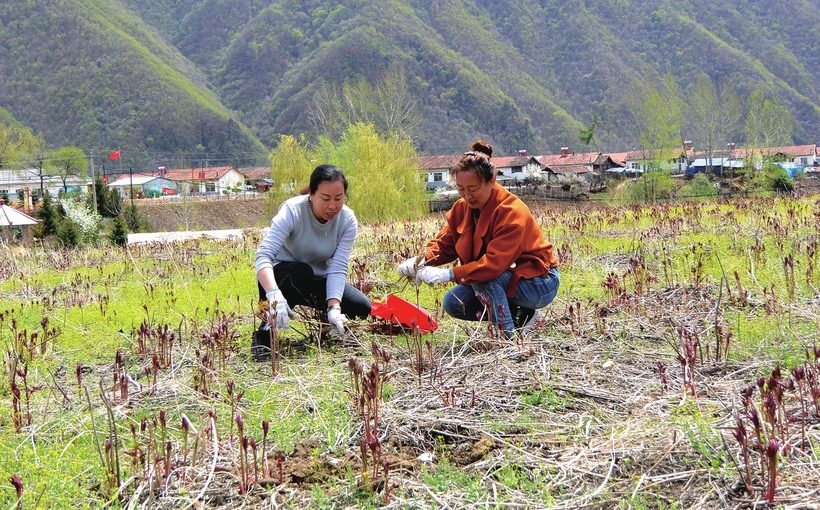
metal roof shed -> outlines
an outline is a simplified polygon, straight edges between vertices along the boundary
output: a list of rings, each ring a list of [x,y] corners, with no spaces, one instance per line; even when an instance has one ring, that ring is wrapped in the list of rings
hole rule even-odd
[[[31,226],[40,223],[40,221],[25,214],[12,207],[5,205],[4,200],[0,200],[0,240],[5,243],[11,242],[17,239],[17,233],[19,232],[21,241],[25,245],[30,244],[32,237]]]

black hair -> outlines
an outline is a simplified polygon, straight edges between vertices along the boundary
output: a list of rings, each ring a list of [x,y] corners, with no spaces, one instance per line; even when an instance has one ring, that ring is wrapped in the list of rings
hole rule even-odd
[[[462,154],[458,162],[454,166],[450,168],[450,173],[453,177],[459,172],[467,172],[475,174],[485,182],[489,182],[495,175],[495,169],[491,159],[493,150],[491,145],[479,139],[471,145],[471,150]]]
[[[328,164],[323,164],[316,167],[311,174],[308,186],[307,186],[301,190],[301,194],[316,194],[318,187],[322,182],[342,182],[345,194],[347,194],[348,187],[348,183],[341,169],[336,166]]]

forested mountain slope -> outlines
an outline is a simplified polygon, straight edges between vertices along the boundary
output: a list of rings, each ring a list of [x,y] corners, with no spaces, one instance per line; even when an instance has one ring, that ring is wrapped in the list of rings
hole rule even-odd
[[[637,144],[630,126],[634,121],[625,101],[634,79],[657,80],[670,71],[683,91],[703,71],[718,85],[732,84],[743,102],[756,88],[785,104],[795,121],[795,143],[820,142],[820,85],[820,0],[787,0],[774,4],[767,0],[565,0],[175,0],[47,0],[16,2],[0,2],[0,63],[0,105],[20,121],[46,134],[49,144],[104,148],[120,147],[149,156],[179,151],[178,160],[198,150],[251,160],[283,134],[317,136],[309,111],[321,87],[363,77],[373,85],[390,64],[400,65],[422,119],[414,139],[421,154],[461,152],[477,136],[490,140],[502,155],[526,148],[531,153],[553,153],[565,145],[581,151],[578,131],[597,115],[596,140],[600,150],[624,150]],[[684,137],[697,140],[684,121]],[[742,143],[742,132],[731,140]]]

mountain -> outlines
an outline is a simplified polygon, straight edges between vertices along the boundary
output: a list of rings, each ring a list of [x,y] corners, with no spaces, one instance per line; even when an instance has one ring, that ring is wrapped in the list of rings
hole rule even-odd
[[[595,137],[600,150],[624,150],[636,145],[629,128],[633,120],[625,100],[634,79],[658,81],[670,72],[683,90],[703,71],[717,84],[732,84],[743,102],[757,88],[787,107],[795,121],[794,143],[820,142],[820,47],[820,0],[783,0],[775,9],[769,0],[340,0],[3,0],[0,4],[0,65],[0,106],[21,122],[44,134],[51,145],[76,145],[102,153],[121,147],[124,159],[170,165],[198,162],[264,163],[264,156],[282,134],[316,136],[308,111],[322,85],[364,78],[372,85],[390,64],[400,64],[422,117],[415,143],[421,154],[459,153],[478,137],[491,141],[500,156],[526,149],[532,154],[555,153],[565,145],[584,152],[578,131],[598,116]],[[684,137],[698,142],[696,135],[684,124]],[[742,132],[729,141],[742,143]]]

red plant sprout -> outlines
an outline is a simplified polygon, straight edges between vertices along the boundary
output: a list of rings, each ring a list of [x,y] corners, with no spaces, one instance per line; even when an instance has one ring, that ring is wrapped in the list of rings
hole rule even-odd
[[[666,375],[666,364],[660,361],[656,361],[656,367],[659,373],[661,385],[661,395],[664,395],[668,390],[668,383]]]
[[[257,461],[258,457],[257,452],[257,443],[254,437],[248,438],[248,442],[251,448],[252,452],[253,466],[254,476],[254,480],[258,483],[259,479],[258,466]]]
[[[387,459],[382,462],[383,469],[384,487],[383,500],[384,504],[388,505],[390,504],[392,488],[389,482],[390,463]]]
[[[797,367],[792,371],[790,380],[793,380],[797,387],[801,406],[801,415],[800,419],[801,427],[801,445],[800,447],[801,451],[805,451],[806,443],[806,433],[805,426],[808,415],[806,400],[804,397],[804,387],[805,375],[806,373],[803,365]]]
[[[22,431],[23,421],[21,406],[21,392],[14,378],[12,378],[11,385],[12,397],[13,411],[12,418],[16,433],[20,433]]]
[[[166,482],[166,484],[172,473],[172,441],[165,442],[164,457],[164,470]]]
[[[764,496],[769,504],[774,504],[775,494],[777,486],[778,472],[777,466],[778,460],[779,445],[776,438],[772,438],[768,443],[766,448],[767,472],[768,480],[764,492]]]
[[[743,458],[745,471],[745,483],[748,494],[754,494],[752,479],[749,452],[748,434],[742,419],[738,417],[737,424],[733,431],[733,435],[740,446],[741,454]]]
[[[678,352],[678,359],[682,368],[684,384],[684,388],[689,390],[693,397],[697,396],[695,377],[695,365],[697,361],[700,344],[697,335],[690,334],[689,332],[680,328],[678,334],[682,343],[682,347]]]
[[[264,419],[261,423],[263,432],[262,447],[262,454],[261,458],[262,460],[262,464],[263,478],[267,478],[270,476],[268,470],[266,459],[266,453],[267,451],[266,446],[267,436],[269,432],[270,422]]]
[[[240,478],[239,491],[244,494],[247,490],[248,486],[248,474],[246,464],[246,449],[247,443],[244,439],[244,422],[240,414],[238,412],[235,416],[235,420],[237,424],[238,432],[238,440],[240,451]]]
[[[11,484],[15,488],[17,499],[16,506],[16,510],[21,510],[24,490],[24,485],[21,478],[18,474],[13,474],[10,479]]]
[[[78,388],[78,393],[80,398],[82,397],[83,377],[82,375],[84,366],[80,363],[78,363],[76,367],[76,377]]]

